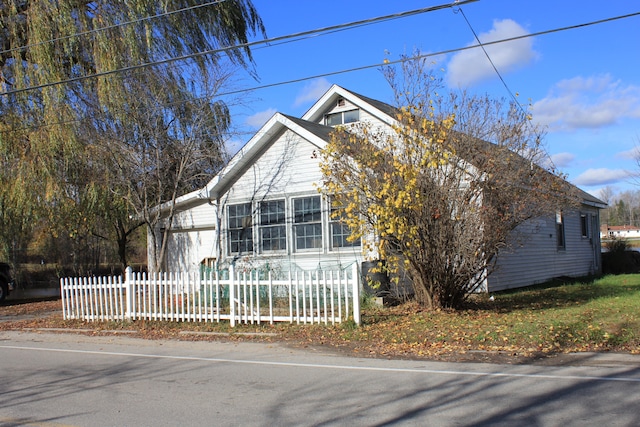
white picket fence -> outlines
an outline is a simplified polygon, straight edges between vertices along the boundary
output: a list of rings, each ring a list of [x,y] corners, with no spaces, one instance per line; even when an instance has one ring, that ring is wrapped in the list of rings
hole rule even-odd
[[[60,282],[63,314],[64,319],[79,319],[87,321],[144,320],[193,322],[214,322],[229,321],[232,327],[240,323],[250,324],[266,322],[313,323],[335,324],[352,317],[355,323],[360,324],[359,275],[355,263],[351,270],[331,272],[320,271],[292,273],[286,280],[272,280],[271,275],[261,280],[256,272],[246,273],[234,272],[232,268],[225,277],[216,272],[203,279],[200,274],[166,273],[150,275],[134,272],[128,267],[124,279],[120,276],[106,277],[62,278]]]

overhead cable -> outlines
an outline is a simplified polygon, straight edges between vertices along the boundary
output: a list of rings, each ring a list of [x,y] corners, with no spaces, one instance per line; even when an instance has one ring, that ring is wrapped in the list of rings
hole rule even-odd
[[[396,60],[389,60],[379,63],[324,73],[278,82],[256,86],[249,88],[217,93],[212,95],[218,97],[227,96],[291,84],[327,77],[370,69],[377,68],[430,57],[435,57],[481,47],[481,45],[477,44],[468,46],[439,51],[432,53],[422,54]],[[633,17],[639,16],[640,12],[630,13],[631,14],[622,15],[584,23],[531,33],[483,43],[483,46],[487,46],[556,33],[600,24]],[[24,128],[0,131],[0,133],[13,132],[31,129],[58,125],[66,123],[52,123],[26,127]],[[193,98],[193,100],[212,98],[212,96],[204,96]],[[13,92],[5,92],[0,95],[9,94]]]
[[[454,13],[460,13],[463,17],[474,37],[478,44],[481,48],[496,74],[502,83],[508,93],[512,99],[523,113],[526,114],[522,106],[517,99],[517,98],[508,86],[506,82],[485,48],[485,45],[482,43],[474,29],[467,18],[462,8],[458,8]]]
[[[149,62],[131,66],[72,78],[8,91],[0,93],[0,96],[5,95],[10,95],[84,80],[92,78],[102,77],[114,74],[185,60],[193,58],[221,53],[231,50],[250,48],[256,46],[279,42],[290,39],[304,37],[313,34],[318,34],[335,31],[339,29],[365,25],[376,22],[402,18],[448,8],[452,8],[461,5],[479,1],[480,0],[463,0],[451,3],[403,12],[342,24],[271,38],[224,47],[156,61]]]

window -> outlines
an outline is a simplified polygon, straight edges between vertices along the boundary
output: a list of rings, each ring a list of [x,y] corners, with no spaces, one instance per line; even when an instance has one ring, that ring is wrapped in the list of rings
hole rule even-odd
[[[589,234],[588,233],[588,217],[585,213],[580,215],[581,227],[581,236],[584,238],[588,238]]]
[[[228,208],[228,229],[229,253],[244,253],[253,251],[253,237],[251,203],[243,203],[245,204],[230,205]]]
[[[565,237],[564,222],[563,213],[564,212],[560,211],[556,213],[556,227],[557,245],[558,249],[565,249]]]
[[[351,123],[359,121],[359,109],[346,111],[328,114],[325,117],[325,124],[328,126],[334,126]]]
[[[285,212],[285,200],[276,200],[274,201],[265,201],[260,204],[260,235],[261,249],[264,251],[277,251],[286,249],[286,235]]]
[[[348,238],[351,234],[351,229],[343,222],[343,218],[339,217],[334,218],[334,213],[339,206],[332,201],[331,204],[330,230],[331,234],[331,247],[334,249],[345,247],[353,247],[360,246],[361,242],[360,238],[354,241],[349,241]]]
[[[322,248],[322,227],[321,200],[320,196],[294,199],[293,204],[294,229],[295,237],[295,250]]]

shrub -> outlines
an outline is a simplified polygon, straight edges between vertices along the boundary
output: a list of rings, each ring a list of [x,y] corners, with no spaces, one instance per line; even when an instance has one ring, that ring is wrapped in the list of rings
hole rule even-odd
[[[610,240],[606,241],[603,246],[608,250],[602,254],[603,272],[605,274],[615,274],[636,273],[640,271],[640,253],[632,250],[628,240],[614,237]]]

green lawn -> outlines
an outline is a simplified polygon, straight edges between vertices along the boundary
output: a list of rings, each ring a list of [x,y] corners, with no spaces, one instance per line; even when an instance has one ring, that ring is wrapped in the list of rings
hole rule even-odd
[[[560,352],[585,351],[623,351],[636,353],[640,351],[640,275],[605,276],[598,280],[560,285],[549,284],[528,289],[494,294],[494,301],[490,301],[486,294],[473,299],[469,308],[462,311],[441,311],[437,312],[421,311],[414,304],[406,304],[392,308],[368,308],[363,311],[363,327],[341,331],[343,338],[358,342],[373,351],[377,348],[389,347],[387,351],[408,354],[441,354],[448,351],[462,351],[485,350],[510,352],[520,355]]]

